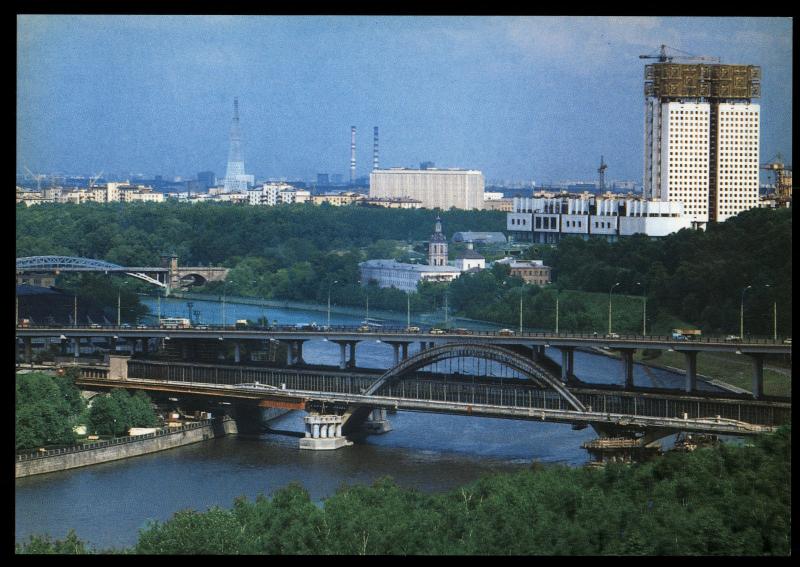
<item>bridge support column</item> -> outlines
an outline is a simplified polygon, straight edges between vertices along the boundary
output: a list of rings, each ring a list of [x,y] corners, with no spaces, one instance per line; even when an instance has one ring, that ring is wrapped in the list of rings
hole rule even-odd
[[[346,353],[347,343],[343,342],[337,342],[340,350],[340,356],[339,369],[345,369],[347,364]]]
[[[144,338],[142,339],[141,340],[141,351],[143,354],[147,354],[149,349],[149,338]]]
[[[370,413],[368,418],[363,422],[363,427],[369,434],[381,434],[386,433],[392,430],[392,427],[386,416],[386,408],[375,408]]]
[[[561,347],[562,360],[561,371],[561,381],[564,383],[568,383],[571,377],[574,373],[574,347]]]
[[[349,358],[346,364],[347,368],[354,368],[356,365],[356,341],[352,341],[348,343],[350,352],[349,354]]]
[[[390,343],[393,349],[393,366],[397,366],[399,362],[399,349],[400,345],[397,343]]]
[[[306,364],[303,358],[303,345],[305,341],[301,340],[296,341],[296,347],[295,351],[296,353],[295,364],[302,365]]]
[[[30,364],[32,361],[32,341],[31,337],[24,337],[23,341],[24,345],[24,361]]]
[[[112,336],[109,341],[109,349],[111,353],[115,353],[116,352],[117,344],[117,337],[113,336]]]
[[[684,354],[686,362],[685,392],[692,392],[696,390],[697,386],[697,351],[685,351]]]
[[[73,345],[73,356],[77,358],[80,354],[80,338],[76,337],[72,339]]]
[[[189,346],[187,342],[185,341],[181,341],[181,357],[183,361],[188,360],[189,356],[188,348]]]
[[[421,341],[420,344],[420,352],[426,350],[426,343],[425,341]]]
[[[634,384],[633,377],[633,372],[634,366],[633,359],[634,349],[620,349],[620,352],[623,365],[624,383],[625,388],[632,388]]]
[[[750,354],[753,364],[752,391],[754,398],[758,399],[764,396],[763,362],[764,359],[762,354]]]
[[[241,357],[240,346],[238,342],[234,342],[234,362],[236,363],[240,363],[241,359]]]
[[[299,440],[299,449],[320,450],[331,450],[350,445],[353,445],[342,434],[341,428],[343,420],[342,416],[335,415],[317,414],[313,413],[304,418],[305,426],[305,436]]]
[[[60,339],[60,347],[61,355],[65,357],[68,353],[68,342],[66,339],[62,339],[61,341]]]
[[[401,343],[402,353],[402,360],[406,360],[408,357],[408,351],[409,343]]]
[[[287,344],[287,357],[286,366],[293,366],[294,362],[294,351],[295,345],[294,341],[289,341],[285,344]]]

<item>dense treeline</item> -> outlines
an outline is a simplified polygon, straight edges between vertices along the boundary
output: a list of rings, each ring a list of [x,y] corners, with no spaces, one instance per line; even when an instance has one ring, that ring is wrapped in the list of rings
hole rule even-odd
[[[16,375],[15,422],[16,450],[20,452],[41,447],[75,444],[77,437],[74,428],[78,425],[87,425],[87,431],[98,435],[117,436],[126,435],[130,427],[152,427],[158,424],[158,420],[149,397],[145,392],[139,391],[132,395],[123,389],[115,389],[108,395],[96,396],[90,406],[85,402],[74,382],[79,373],[73,369],[68,369],[64,376],[58,376],[37,372]]]
[[[601,239],[582,240],[574,238],[565,239],[556,247],[543,250],[544,260],[556,270],[559,288],[606,292],[617,282],[622,282],[615,292],[641,294],[642,290],[635,282],[645,284],[653,309],[672,314],[707,331],[738,332],[742,290],[749,285],[753,287],[745,292],[745,334],[771,335],[773,328],[773,302],[777,302],[779,334],[791,335],[792,255],[792,209],[752,209],[722,223],[709,225],[706,231],[683,230],[659,240],[638,236],[611,243]]]
[[[199,291],[270,298],[326,302],[329,293],[333,304],[366,307],[367,295],[372,308],[406,311],[407,295],[394,289],[362,288],[359,284],[358,262],[372,258],[404,259],[416,253],[409,244],[430,237],[435,211],[299,205],[266,208],[211,204],[165,203],[49,205],[17,209],[17,256],[60,253],[98,258],[129,265],[157,265],[160,252],[175,250],[183,265],[218,263],[232,268],[226,284],[210,283]],[[557,289],[607,293],[617,281],[615,295],[648,295],[648,321],[676,318],[709,332],[738,333],[742,290],[749,285],[745,295],[745,334],[771,335],[773,328],[773,302],[777,307],[778,334],[791,336],[791,209],[753,209],[703,231],[684,230],[658,240],[636,235],[611,244],[602,239],[565,238],[557,247],[534,245],[527,255],[540,257],[553,267]],[[497,271],[461,278],[451,286],[428,285],[410,299],[413,312],[430,311],[448,301],[449,313],[511,325],[518,322],[520,293],[523,301],[523,325],[535,328],[555,328],[555,290],[544,291]],[[590,301],[574,294],[565,296],[559,329],[574,331],[603,330],[603,313]],[[448,237],[457,231],[496,231],[504,229],[505,213],[494,211],[449,211],[440,212]],[[632,315],[613,325],[620,332],[634,332],[641,328]],[[117,289],[95,295],[113,299]],[[631,305],[622,312],[640,309]]]
[[[165,522],[154,522],[141,531],[137,544],[124,552],[151,554],[405,554],[534,555],[788,555],[791,551],[791,429],[786,426],[774,434],[761,436],[751,445],[701,449],[691,453],[670,453],[646,464],[610,465],[602,470],[541,465],[524,472],[490,476],[445,494],[433,495],[401,488],[386,478],[369,486],[342,487],[318,508],[300,485],[289,485],[268,498],[260,496],[252,502],[240,497],[231,510],[213,508],[205,512],[181,511]],[[17,548],[18,553],[58,551],[82,553],[88,550],[72,533],[64,542],[36,536]]]

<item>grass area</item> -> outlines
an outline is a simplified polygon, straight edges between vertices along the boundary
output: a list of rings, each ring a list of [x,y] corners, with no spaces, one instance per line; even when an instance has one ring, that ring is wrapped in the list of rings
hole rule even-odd
[[[698,373],[747,390],[752,389],[752,377],[753,369],[751,359],[745,355],[738,355],[730,353],[700,353],[697,359]],[[764,391],[765,395],[784,396],[791,396],[791,364],[787,368],[784,362],[767,358],[765,362],[764,375]],[[679,352],[659,351],[657,357],[644,359],[642,351],[636,351],[635,360],[651,362],[684,370],[686,366],[685,356]],[[769,367],[781,368],[783,372],[773,370]]]
[[[609,294],[600,292],[590,292],[574,290],[562,290],[559,294],[559,304],[560,331],[565,332],[576,330],[570,328],[570,307],[580,305],[591,322],[592,329],[600,334],[604,334],[608,331],[609,309]],[[623,333],[642,333],[643,300],[642,296],[631,295],[611,294],[611,318],[612,332]]]

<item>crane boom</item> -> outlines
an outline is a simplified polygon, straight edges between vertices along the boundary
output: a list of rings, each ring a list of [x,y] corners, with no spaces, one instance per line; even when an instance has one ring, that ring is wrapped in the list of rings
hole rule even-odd
[[[639,55],[639,59],[658,59],[660,63],[671,62],[676,59],[688,61],[707,61],[719,63],[721,59],[718,57],[693,55],[663,44],[661,44],[658,54],[643,55]],[[667,55],[667,49],[684,54],[684,55]]]

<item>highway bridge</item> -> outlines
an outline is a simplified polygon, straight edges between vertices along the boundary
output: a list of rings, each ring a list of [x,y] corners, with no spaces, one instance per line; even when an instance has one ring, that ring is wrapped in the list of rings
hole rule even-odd
[[[278,342],[286,346],[286,367],[303,366],[303,344],[310,340],[325,340],[338,345],[340,350],[339,369],[356,367],[356,345],[364,341],[376,341],[392,346],[395,367],[409,357],[409,346],[417,342],[421,350],[454,343],[501,347],[528,353],[530,359],[542,360],[545,348],[557,348],[561,354],[561,381],[565,382],[574,374],[573,355],[576,348],[600,348],[618,352],[621,357],[621,371],[626,387],[633,388],[633,353],[639,349],[653,349],[680,352],[686,357],[684,392],[691,393],[697,390],[697,355],[702,352],[726,352],[744,355],[752,359],[752,393],[755,398],[763,398],[763,369],[765,356],[791,355],[791,343],[781,340],[747,337],[742,341],[729,341],[722,337],[704,337],[692,340],[678,340],[670,336],[613,335],[601,336],[590,334],[476,331],[408,328],[404,327],[368,327],[338,326],[331,327],[283,326],[237,328],[229,326],[199,326],[187,328],[166,328],[142,325],[94,326],[18,326],[16,346],[22,341],[24,360],[30,360],[32,339],[58,339],[66,351],[70,341],[77,356],[81,339],[103,338],[114,348],[118,341],[127,341],[133,353],[137,348],[146,353],[151,343],[170,344],[186,360],[191,360],[198,349],[205,351],[233,343],[236,363],[241,362],[241,349],[256,349],[269,342]]]

